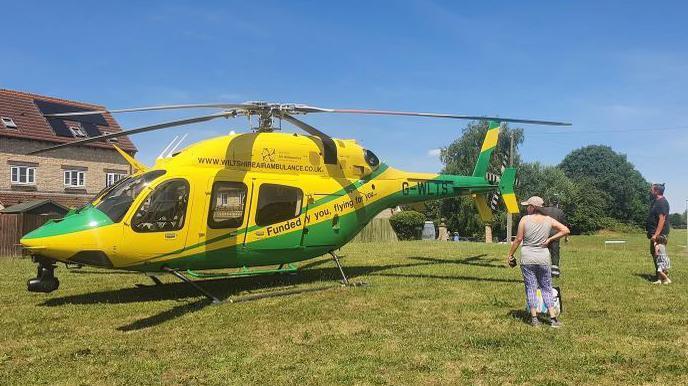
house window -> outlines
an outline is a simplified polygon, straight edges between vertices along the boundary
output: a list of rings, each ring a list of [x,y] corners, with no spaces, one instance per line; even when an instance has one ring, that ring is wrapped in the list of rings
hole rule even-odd
[[[84,187],[85,183],[85,172],[77,170],[65,170],[64,173],[64,183],[65,187]]]
[[[106,187],[112,186],[113,185],[118,181],[126,177],[126,174],[123,173],[109,172],[107,173],[106,174]]]
[[[86,135],[82,129],[80,128],[82,127],[74,126],[70,126],[69,129],[74,137],[86,137]]]
[[[17,126],[15,122],[11,118],[2,116],[4,117],[0,117],[0,119],[5,127],[5,128],[12,129],[17,129]]]
[[[31,185],[35,184],[36,171],[36,167],[18,166],[11,166],[11,184]]]

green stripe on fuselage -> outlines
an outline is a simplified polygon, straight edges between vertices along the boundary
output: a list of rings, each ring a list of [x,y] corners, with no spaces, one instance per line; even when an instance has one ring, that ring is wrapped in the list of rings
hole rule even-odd
[[[357,181],[350,184],[335,192],[328,194],[324,197],[317,200],[312,204],[309,205],[308,209],[312,210],[349,193],[359,188],[363,185],[373,180],[378,177],[389,168],[387,164],[381,163],[378,168],[369,175]],[[154,260],[177,254],[205,245],[210,245],[226,239],[228,235],[224,234],[223,235],[184,247],[177,250],[173,251],[153,257],[146,260]],[[254,225],[249,227],[236,229],[231,233],[241,234],[263,228],[263,226]]]
[[[244,244],[239,244],[205,251],[169,260],[141,264],[126,268],[135,270],[156,271],[162,266],[181,269],[208,269],[231,268],[246,266],[257,266],[279,264],[300,261],[320,256],[347,243],[376,215],[383,210],[403,202],[423,201],[430,198],[420,195],[410,196],[402,190],[399,190],[346,214],[339,216],[339,232],[333,233],[331,219],[308,225],[307,246],[296,246],[285,249],[286,239],[293,238],[294,232],[303,232],[302,227],[291,232]],[[486,191],[496,188],[480,177],[439,175],[431,182],[438,183],[453,181],[462,188],[478,191]],[[158,259],[204,245],[209,247],[216,242],[226,239],[226,235],[190,246],[185,249],[155,257],[148,260]],[[446,198],[456,194],[452,191],[435,198]],[[365,183],[371,181],[374,177],[364,181],[355,182],[359,187]],[[316,202],[318,206],[331,201],[331,197],[326,201],[320,200]]]
[[[89,206],[76,213],[68,214],[66,217],[48,222],[42,226],[28,233],[21,238],[26,239],[32,239],[48,237],[67,234],[91,229],[108,225],[113,224],[112,220],[103,212],[91,206]]]

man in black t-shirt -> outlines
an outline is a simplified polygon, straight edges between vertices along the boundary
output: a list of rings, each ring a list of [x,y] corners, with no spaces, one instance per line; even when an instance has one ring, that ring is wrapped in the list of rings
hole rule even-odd
[[[548,244],[548,248],[550,252],[551,260],[552,264],[551,271],[553,277],[560,277],[560,249],[559,238],[558,240],[553,241]],[[565,214],[556,204],[551,206],[545,207],[542,210],[544,214],[554,219],[568,227],[567,219]],[[550,237],[558,232],[553,228],[550,232]]]
[[[647,236],[650,240],[650,250],[654,264],[656,273],[658,269],[655,248],[655,242],[660,235],[665,235],[668,239],[669,229],[669,222],[667,221],[669,213],[669,203],[663,195],[665,190],[665,185],[656,183],[651,186],[650,194],[652,199],[648,216],[646,222],[646,226]]]

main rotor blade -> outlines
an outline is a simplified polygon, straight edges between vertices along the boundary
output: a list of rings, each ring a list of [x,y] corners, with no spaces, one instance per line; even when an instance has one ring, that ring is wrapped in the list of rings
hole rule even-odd
[[[337,148],[333,139],[325,133],[290,115],[285,113],[281,113],[280,117],[316,137],[320,138],[323,144],[324,152],[323,156],[325,164],[337,164],[338,157],[337,156]]]
[[[471,120],[490,120],[502,122],[559,126],[570,126],[572,123],[553,121],[536,120],[485,116],[459,115],[435,113],[380,110],[356,109],[339,109],[321,108],[313,106],[301,105],[296,105],[294,110],[304,113],[320,112],[335,113],[357,114],[376,115],[408,116],[426,117]]]
[[[118,137],[125,136],[174,127],[207,121],[219,118],[228,118],[236,116],[236,111],[224,111],[224,112],[178,120],[161,123],[137,128],[120,132],[92,137],[77,141],[61,144],[30,152],[26,155],[33,155],[61,148],[79,145]]]
[[[46,117],[59,117],[82,116],[109,113],[117,113],[138,112],[151,111],[166,110],[187,109],[210,108],[235,109],[250,108],[254,105],[250,103],[239,104],[219,103],[204,103],[202,104],[188,104],[166,105],[153,106],[134,108],[107,110],[102,110],[86,111],[63,113],[45,114]]]

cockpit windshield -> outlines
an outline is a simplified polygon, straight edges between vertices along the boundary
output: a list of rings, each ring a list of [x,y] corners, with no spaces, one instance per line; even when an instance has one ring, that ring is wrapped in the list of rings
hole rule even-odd
[[[143,189],[156,179],[165,174],[165,170],[155,170],[141,175],[128,177],[117,184],[111,189],[104,193],[100,201],[95,207],[107,215],[115,223],[121,221],[131,206],[133,202]]]

